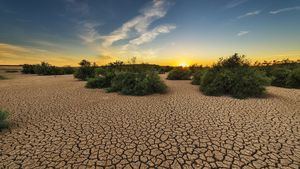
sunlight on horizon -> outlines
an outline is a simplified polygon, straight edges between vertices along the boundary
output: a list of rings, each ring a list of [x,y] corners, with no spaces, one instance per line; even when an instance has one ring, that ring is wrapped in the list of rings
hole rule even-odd
[[[189,65],[187,63],[183,62],[179,64],[179,66],[184,67],[188,67]]]
[[[176,0],[150,0],[130,1],[126,0],[122,1],[111,0],[109,4],[101,1],[81,0],[41,1],[36,0],[20,2],[16,0],[1,0],[0,5],[0,65],[35,64],[44,61],[58,66],[69,65],[76,66],[83,59],[102,65],[118,60],[128,62],[133,57],[137,57],[137,63],[146,63],[162,65],[185,66],[194,64],[205,65],[211,65],[221,57],[227,57],[236,53],[247,56],[250,61],[267,61],[288,59],[295,60],[300,59],[300,21],[300,2],[293,0],[276,0],[256,1],[242,0],[238,3],[234,0],[219,1],[203,0],[180,1]]]

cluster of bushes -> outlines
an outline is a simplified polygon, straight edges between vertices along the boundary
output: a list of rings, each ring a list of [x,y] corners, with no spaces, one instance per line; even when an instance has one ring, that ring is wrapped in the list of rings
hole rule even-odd
[[[6,79],[4,76],[0,75],[0,80],[2,80]]]
[[[173,69],[168,73],[167,79],[170,80],[190,80],[192,73],[188,68],[178,67]]]
[[[164,83],[160,78],[158,74],[154,72],[120,72],[115,74],[117,75],[112,79],[111,84],[112,85],[108,88],[108,92],[121,92],[122,94],[129,95],[146,95],[156,93],[162,93],[166,92],[167,87]]]
[[[265,86],[269,84],[269,78],[265,74],[258,71],[250,67],[250,63],[242,56],[237,54],[225,59],[220,59],[218,63],[211,68],[206,71],[199,72],[194,74],[194,78],[195,84],[200,84],[200,90],[206,95],[220,96],[221,95],[229,95],[233,97],[241,99],[249,97],[257,97],[263,95],[265,90]]]
[[[134,62],[127,64],[123,63],[125,62],[120,61],[117,61],[110,63],[107,65],[102,67],[115,69],[119,71],[132,71],[137,72],[154,71],[160,74],[163,74],[172,70],[174,68],[170,66],[159,66],[159,65],[143,63],[139,64],[135,64],[135,62]]]
[[[4,128],[7,128],[8,126],[7,118],[8,116],[8,112],[0,109],[0,130]]]
[[[47,75],[56,75],[73,74],[75,70],[75,69],[69,66],[61,67],[59,67],[53,66],[46,62],[41,62],[41,64],[29,65],[31,64],[24,64],[22,67],[22,73],[26,74],[30,74]]]
[[[264,71],[267,75],[268,77],[272,78],[271,85],[279,87],[294,88],[300,88],[300,62],[298,61],[291,61],[287,59],[288,60],[278,61],[274,61],[270,63],[271,62],[256,63],[255,67],[259,70]]]
[[[168,80],[190,80],[192,77],[192,84],[197,85],[199,85],[201,77],[206,70],[207,68],[200,65],[195,64],[186,68],[184,67],[178,67],[174,68],[170,71],[167,77]]]
[[[164,93],[168,87],[164,83],[160,78],[157,71],[147,66],[144,67],[140,65],[128,65],[124,66],[124,64],[120,62],[114,62],[102,67],[91,66],[90,62],[84,61],[84,64],[80,64],[81,66],[75,74],[75,77],[83,80],[87,80],[86,87],[89,88],[105,88],[107,92],[119,92],[126,95],[135,95],[140,96],[147,95],[155,93]]]
[[[92,88],[106,88],[108,92],[120,92],[129,95],[145,95],[153,93],[163,93],[166,89],[166,85],[160,79],[157,73],[163,73],[171,70],[166,79],[173,80],[188,80],[192,78],[192,84],[196,85],[200,85],[200,89],[204,94],[217,96],[224,95],[230,95],[236,98],[258,97],[264,94],[265,90],[265,86],[271,84],[277,86],[299,88],[300,70],[298,62],[281,62],[275,66],[273,65],[251,65],[244,57],[234,53],[232,57],[221,59],[210,68],[194,65],[189,67],[189,68],[177,67],[176,68],[145,64],[125,64],[121,61],[117,61],[104,66],[98,67],[85,60],[80,63],[80,67],[76,72],[74,76],[79,79],[88,81],[85,87]]]
[[[271,85],[279,87],[296,88],[300,88],[300,66],[299,68],[291,70],[290,69],[282,68],[277,68],[273,69],[270,73],[270,76],[272,80]]]

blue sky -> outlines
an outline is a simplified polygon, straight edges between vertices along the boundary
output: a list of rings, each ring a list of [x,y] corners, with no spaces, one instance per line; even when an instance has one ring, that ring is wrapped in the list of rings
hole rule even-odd
[[[218,58],[230,55],[236,52],[247,55],[251,60],[267,60],[288,58],[295,59],[300,59],[300,0],[120,0],[28,0],[24,1],[16,0],[0,0],[0,64],[11,64],[34,63],[45,61],[58,65],[74,65],[84,58],[102,64],[117,60],[128,60],[132,57],[137,57],[137,62],[144,62],[176,65],[184,62],[188,64],[196,63],[203,64],[210,64]]]

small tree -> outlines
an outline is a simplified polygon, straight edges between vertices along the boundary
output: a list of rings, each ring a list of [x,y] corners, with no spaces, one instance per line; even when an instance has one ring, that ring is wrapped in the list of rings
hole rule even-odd
[[[86,60],[82,60],[79,64],[80,66],[76,71],[74,74],[74,77],[81,80],[88,80],[86,79],[91,78],[95,77],[95,66],[91,66],[91,63],[90,62]]]

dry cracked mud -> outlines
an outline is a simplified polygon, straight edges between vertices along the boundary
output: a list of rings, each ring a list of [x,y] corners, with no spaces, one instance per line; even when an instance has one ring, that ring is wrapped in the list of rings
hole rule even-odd
[[[11,114],[9,121],[13,123],[11,129],[0,132],[0,168],[143,168],[299,168],[300,164],[300,90],[269,87],[267,98],[239,100],[228,97],[213,97],[205,96],[199,91],[197,86],[190,85],[190,81],[165,81],[169,87],[169,93],[162,95],[157,94],[143,97],[125,96],[114,93],[106,93],[102,90],[84,89],[84,82],[77,81],[71,76],[54,76],[44,77],[23,75],[16,78],[0,82],[0,107],[8,110]]]

